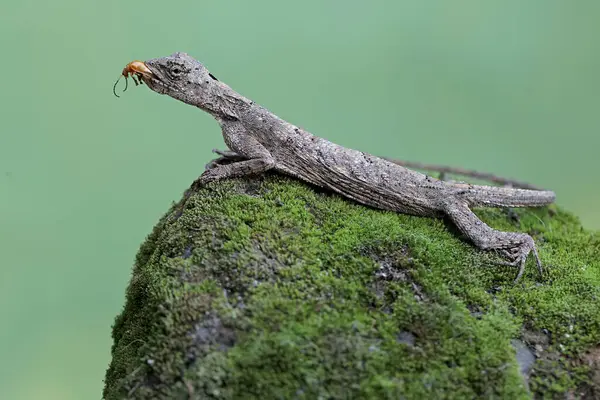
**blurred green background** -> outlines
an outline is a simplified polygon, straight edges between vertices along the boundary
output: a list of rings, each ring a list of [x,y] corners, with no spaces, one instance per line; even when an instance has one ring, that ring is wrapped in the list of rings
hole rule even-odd
[[[588,228],[600,228],[600,182],[597,155],[600,144],[599,75],[600,1],[567,2],[554,0],[493,2],[465,1],[227,1],[142,2],[61,0],[50,2],[14,0],[2,4],[0,27],[2,45],[0,107],[2,130],[0,141],[0,397],[4,399],[100,399],[105,371],[110,361],[110,326],[124,304],[124,294],[137,248],[158,219],[212,158],[211,148],[225,148],[217,124],[199,110],[134,85],[118,99],[112,95],[112,85],[127,62],[184,51],[200,60],[222,81],[291,122],[341,144],[380,155],[478,169],[524,180],[556,190],[559,204],[579,215]]]

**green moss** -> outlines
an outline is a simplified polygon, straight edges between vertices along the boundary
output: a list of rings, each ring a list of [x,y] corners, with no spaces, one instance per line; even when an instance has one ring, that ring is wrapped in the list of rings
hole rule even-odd
[[[114,322],[112,362],[106,374],[105,399],[130,398],[308,398],[503,398],[558,397],[568,392],[600,395],[598,378],[587,354],[600,344],[600,234],[585,231],[574,216],[555,207],[515,210],[517,220],[501,209],[476,210],[485,221],[499,229],[524,231],[533,235],[546,268],[542,279],[530,261],[524,279],[517,285],[512,284],[517,270],[493,264],[498,256],[475,249],[446,220],[414,217],[369,209],[288,178],[269,173],[262,179],[225,181],[203,189],[189,200],[185,212],[177,219],[175,206],[161,219],[138,253],[123,312]],[[522,339],[538,356],[527,385],[521,375],[511,340]]]

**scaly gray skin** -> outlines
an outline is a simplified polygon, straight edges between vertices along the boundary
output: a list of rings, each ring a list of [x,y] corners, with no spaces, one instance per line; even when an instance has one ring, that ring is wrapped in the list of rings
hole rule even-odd
[[[184,53],[175,53],[170,56],[148,60],[145,64],[151,72],[142,74],[142,79],[152,90],[197,107],[211,114],[220,124],[225,142],[232,152],[222,152],[223,158],[232,158],[235,162],[206,170],[192,186],[202,185],[222,179],[258,174],[272,169],[338,193],[357,202],[377,208],[420,216],[439,217],[447,215],[466,236],[481,250],[498,250],[510,260],[499,264],[520,267],[515,283],[521,278],[528,255],[532,253],[541,272],[541,263],[532,237],[525,233],[497,231],[485,224],[469,209],[474,206],[507,207],[542,206],[553,202],[556,195],[552,192],[473,185],[464,183],[448,183],[363,152],[346,148],[314,135],[281,119],[261,106],[246,98],[215,78],[201,63]]]

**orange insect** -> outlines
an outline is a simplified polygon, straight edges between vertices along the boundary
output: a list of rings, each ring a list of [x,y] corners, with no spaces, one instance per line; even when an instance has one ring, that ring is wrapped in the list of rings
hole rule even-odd
[[[127,64],[123,70],[121,74],[115,83],[113,87],[113,92],[116,97],[119,97],[116,92],[116,86],[119,81],[121,77],[125,77],[125,87],[123,92],[127,90],[128,84],[128,77],[132,76],[130,77],[135,81],[136,86],[143,83],[142,76],[145,74],[151,74],[151,72],[145,64],[141,61],[136,60]]]

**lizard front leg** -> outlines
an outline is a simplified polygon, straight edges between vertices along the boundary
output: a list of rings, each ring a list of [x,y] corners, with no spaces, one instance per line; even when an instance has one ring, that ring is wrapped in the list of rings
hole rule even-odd
[[[265,172],[274,167],[275,161],[267,149],[249,134],[239,121],[233,122],[226,121],[221,124],[223,136],[228,146],[235,151],[226,151],[214,150],[212,151],[222,156],[208,164],[202,175],[193,182],[189,189],[185,191],[182,201],[181,201],[177,218],[181,215],[192,193],[208,183],[224,179],[238,177]],[[218,161],[226,161],[234,161],[228,164],[220,165]]]
[[[222,123],[222,130],[225,141],[234,152],[225,152],[215,151],[225,158],[239,159],[233,163],[222,165],[217,165],[212,168],[205,171],[191,186],[196,188],[205,184],[223,179],[233,178],[264,173],[275,166],[275,161],[269,151],[253,137],[248,132],[239,121],[226,121]]]
[[[519,270],[516,278],[514,282],[518,282],[523,275],[527,258],[530,253],[534,255],[540,274],[542,271],[542,267],[533,238],[528,234],[516,232],[508,232],[496,230],[490,227],[478,218],[469,208],[467,204],[457,199],[449,199],[446,203],[443,210],[450,218],[459,229],[465,235],[479,248],[483,250],[498,250],[507,257],[511,261],[505,262],[500,262],[501,265],[518,266]]]
[[[205,166],[205,170],[213,169],[220,165],[224,164],[229,164],[233,162],[242,161],[247,159],[243,156],[237,153],[232,151],[226,150],[213,149],[212,152],[221,156],[212,160]]]

